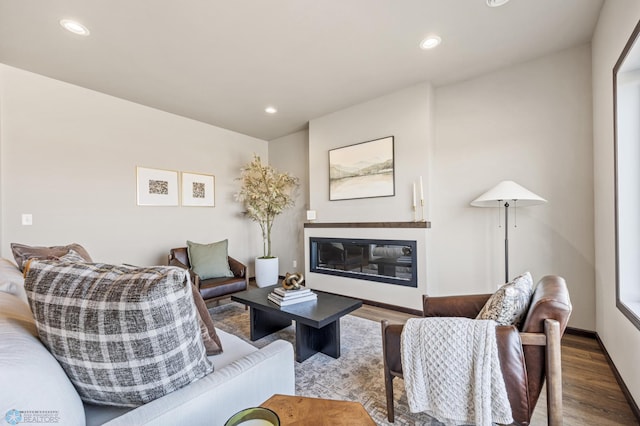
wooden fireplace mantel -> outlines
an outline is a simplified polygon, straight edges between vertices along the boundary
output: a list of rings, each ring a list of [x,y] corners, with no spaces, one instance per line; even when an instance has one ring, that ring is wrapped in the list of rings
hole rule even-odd
[[[425,221],[420,222],[323,222],[312,222],[304,223],[304,228],[415,228],[420,229],[431,228],[431,222]]]

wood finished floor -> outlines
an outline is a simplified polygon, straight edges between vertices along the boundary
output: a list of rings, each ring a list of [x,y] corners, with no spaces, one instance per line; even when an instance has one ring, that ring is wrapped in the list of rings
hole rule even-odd
[[[640,424],[634,416],[617,382],[597,341],[591,338],[565,334],[562,341],[563,395],[563,406],[564,425],[583,425],[587,426],[596,425],[636,425]],[[411,315],[372,306],[365,305],[351,314],[378,322],[382,319],[386,319],[393,323],[404,323]],[[543,390],[534,412],[533,425],[546,425],[546,394]]]

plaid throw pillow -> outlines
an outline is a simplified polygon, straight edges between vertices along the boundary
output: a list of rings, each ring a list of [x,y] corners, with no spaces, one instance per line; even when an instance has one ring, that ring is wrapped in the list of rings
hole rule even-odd
[[[35,318],[40,338],[61,365],[84,401],[96,404],[131,407],[141,405],[187,385],[213,371],[213,366],[206,356],[199,329],[187,272],[178,268],[162,267],[132,268],[133,267],[34,259],[31,263],[25,282],[30,305]]]

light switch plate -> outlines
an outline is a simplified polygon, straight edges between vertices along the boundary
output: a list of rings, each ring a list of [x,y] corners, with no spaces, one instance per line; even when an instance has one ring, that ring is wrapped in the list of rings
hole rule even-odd
[[[22,214],[22,225],[29,226],[33,224],[32,214]]]

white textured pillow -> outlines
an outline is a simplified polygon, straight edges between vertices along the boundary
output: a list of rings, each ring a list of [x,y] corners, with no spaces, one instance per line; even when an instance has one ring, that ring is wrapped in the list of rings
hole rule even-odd
[[[0,365],[2,381],[0,388],[0,418],[4,419],[9,410],[17,410],[25,422],[31,423],[46,417],[52,423],[52,419],[57,418],[59,424],[76,425],[85,424],[85,416],[82,403],[76,391],[57,361],[42,344],[38,338],[35,323],[28,306],[13,295],[0,292]],[[8,424],[1,420],[0,424]]]
[[[141,405],[167,394],[203,377],[214,369],[207,357],[199,330],[187,270],[173,267],[151,267],[139,268],[93,263],[77,263],[64,261],[32,260],[25,281],[25,286],[40,338],[58,361],[84,401],[96,404],[129,407]]]
[[[478,315],[476,319],[494,320],[500,325],[513,325],[518,326],[528,309],[533,290],[533,281],[530,273],[527,272],[515,278],[509,283],[502,286],[494,293],[486,303]]]

